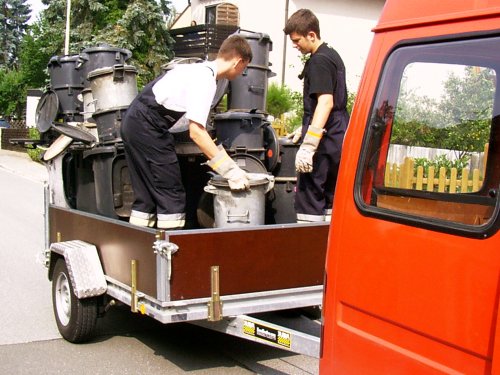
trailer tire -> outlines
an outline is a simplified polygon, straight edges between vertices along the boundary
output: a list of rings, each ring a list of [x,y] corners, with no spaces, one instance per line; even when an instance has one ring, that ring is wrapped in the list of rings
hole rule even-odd
[[[98,297],[93,297],[82,299],[78,299],[74,292],[65,260],[61,258],[57,260],[54,268],[52,280],[52,296],[53,308],[58,330],[65,340],[74,343],[78,343],[87,341],[92,338],[94,330],[96,326],[98,313]]]

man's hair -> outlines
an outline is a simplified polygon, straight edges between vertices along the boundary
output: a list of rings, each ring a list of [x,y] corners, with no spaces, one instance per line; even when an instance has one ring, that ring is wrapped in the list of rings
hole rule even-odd
[[[226,60],[228,60],[236,56],[241,57],[245,61],[251,62],[253,56],[251,48],[249,44],[245,38],[239,35],[232,35],[227,38],[223,42],[220,47],[217,56]]]
[[[294,32],[302,36],[306,36],[311,31],[315,33],[319,39],[321,39],[319,21],[312,11],[308,9],[300,9],[290,16],[286,23],[284,30],[285,35],[289,35]]]

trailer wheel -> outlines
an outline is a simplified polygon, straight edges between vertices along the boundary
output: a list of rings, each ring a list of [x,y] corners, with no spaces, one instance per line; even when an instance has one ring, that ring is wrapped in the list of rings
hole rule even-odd
[[[52,282],[52,296],[53,308],[58,329],[63,338],[72,343],[78,343],[88,341],[92,336],[97,322],[98,310],[98,301],[97,297],[92,297],[84,299],[78,299],[75,295],[70,279],[66,263],[61,257],[55,264]]]

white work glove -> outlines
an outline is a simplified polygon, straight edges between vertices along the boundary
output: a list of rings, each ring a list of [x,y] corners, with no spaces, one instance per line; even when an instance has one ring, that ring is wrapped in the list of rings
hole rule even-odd
[[[207,163],[213,170],[219,174],[224,178],[228,180],[229,186],[231,190],[237,191],[246,190],[250,187],[248,178],[247,173],[240,168],[233,159],[230,158],[225,149],[219,146],[219,152]]]
[[[292,143],[297,144],[299,141],[301,137],[302,133],[302,126],[299,126],[299,127],[289,134],[287,136],[288,139],[291,139]]]
[[[323,135],[324,130],[320,128],[309,126],[303,142],[297,152],[295,162],[295,167],[297,172],[304,173],[308,173],[312,172],[313,168],[313,157],[316,151],[321,139]]]

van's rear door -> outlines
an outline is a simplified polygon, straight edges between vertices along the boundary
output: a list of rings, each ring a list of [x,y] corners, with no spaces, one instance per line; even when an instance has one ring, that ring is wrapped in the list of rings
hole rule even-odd
[[[482,11],[444,23],[436,17],[406,25],[393,23],[376,35],[355,106],[346,140],[336,193],[334,215],[327,258],[327,278],[324,308],[323,352],[321,362],[321,373],[357,374],[444,373],[486,374],[500,366],[497,360],[500,342],[496,340],[499,301],[500,251],[499,217],[500,155],[500,32],[500,17]],[[423,0],[422,7],[432,3]]]

